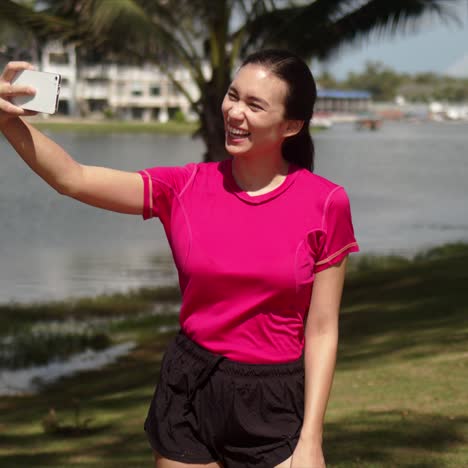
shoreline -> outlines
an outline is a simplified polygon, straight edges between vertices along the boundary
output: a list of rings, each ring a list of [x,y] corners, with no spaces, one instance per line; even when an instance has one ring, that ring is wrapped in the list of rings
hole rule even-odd
[[[194,133],[199,126],[198,122],[182,122],[168,121],[167,123],[135,121],[130,121],[106,119],[88,119],[58,116],[45,118],[40,116],[27,118],[29,122],[41,130],[47,130],[61,132],[73,131],[74,132],[89,132],[106,134],[107,133],[154,133],[174,135],[190,135]]]
[[[152,121],[147,122],[135,120],[119,120],[96,118],[80,118],[61,116],[53,116],[45,118],[42,116],[27,117],[28,121],[40,130],[62,132],[82,132],[103,134],[118,133],[149,133],[169,135],[187,135],[192,136],[198,129],[200,125],[198,121],[192,122],[184,122],[170,121],[163,123]],[[311,133],[316,133],[327,129],[321,126],[316,126],[310,129]]]
[[[177,310],[181,299],[178,286],[160,286],[162,287],[147,288],[143,287],[138,289],[130,290],[126,293],[105,294],[93,297],[71,298],[62,301],[15,303],[0,303],[0,340],[9,335],[14,335],[20,331],[28,329],[37,322],[52,323],[71,321],[94,321],[119,319],[123,317],[131,317],[135,318],[142,314],[160,315],[161,311]]]

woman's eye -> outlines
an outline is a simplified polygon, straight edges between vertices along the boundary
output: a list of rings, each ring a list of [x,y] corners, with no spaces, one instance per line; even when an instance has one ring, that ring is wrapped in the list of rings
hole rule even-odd
[[[262,110],[262,107],[260,105],[253,103],[251,103],[250,106],[251,109],[255,111],[257,111]]]
[[[233,93],[228,93],[228,96],[230,100],[237,100],[237,96]]]

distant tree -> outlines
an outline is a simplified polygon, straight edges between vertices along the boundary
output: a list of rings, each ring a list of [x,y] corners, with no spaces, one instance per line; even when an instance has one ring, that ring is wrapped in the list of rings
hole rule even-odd
[[[397,89],[402,83],[402,76],[397,73],[380,62],[367,62],[365,69],[362,73],[349,73],[344,85],[349,88],[367,90],[371,92],[374,99],[380,101],[386,101],[394,99],[397,93]]]
[[[413,77],[413,81],[419,84],[424,85],[434,85],[439,81],[440,77],[440,76],[433,72],[424,72],[422,73],[418,73]]]
[[[450,80],[446,79],[438,85],[432,94],[432,98],[436,100],[448,101],[453,103],[468,102],[468,80]]]
[[[326,71],[322,71],[317,77],[316,75],[316,80],[319,86],[323,88],[334,89],[342,87],[342,84],[334,78],[334,77],[330,72]]]
[[[449,3],[453,6],[458,0],[315,0],[311,1],[265,0],[42,0],[31,7],[18,0],[0,0],[0,17],[20,27],[33,31],[38,39],[58,38],[76,43],[79,48],[95,54],[110,54],[116,57],[135,60],[153,60],[170,72],[172,63],[182,64],[188,69],[200,92],[201,98],[195,102],[187,91],[170,75],[174,82],[190,101],[200,118],[200,134],[203,138],[207,149],[205,160],[225,159],[223,122],[220,113],[221,103],[237,61],[251,51],[268,46],[285,47],[304,57],[323,59],[340,50],[342,46],[360,42],[376,35],[394,34],[417,22],[426,14],[435,14],[443,19],[455,18],[455,11],[449,8]],[[202,64],[206,59],[212,71],[210,76],[205,75]]]
[[[468,79],[456,78],[442,75],[431,72],[419,73],[412,76],[405,74],[400,74],[401,84],[396,91],[398,95],[403,95],[409,102],[429,102],[433,100],[437,100],[457,103],[464,102],[468,102]]]

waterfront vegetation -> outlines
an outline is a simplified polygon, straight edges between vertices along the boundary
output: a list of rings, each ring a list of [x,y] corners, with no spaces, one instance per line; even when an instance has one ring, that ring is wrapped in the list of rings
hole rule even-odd
[[[329,466],[342,468],[412,466],[435,468],[468,466],[468,402],[465,395],[468,384],[468,353],[466,347],[468,336],[467,244],[451,244],[424,252],[413,259],[356,255],[350,265],[340,321],[340,346],[336,373],[325,424],[324,447]],[[119,318],[109,322],[107,333],[113,343],[132,340],[138,344],[128,355],[101,370],[85,372],[50,385],[37,395],[2,397],[0,401],[0,466],[6,468],[24,466],[47,467],[152,467],[151,453],[142,429],[144,417],[152,394],[163,351],[177,324],[177,315],[168,309],[180,300],[177,287],[143,290],[92,299],[69,300],[51,304],[5,305],[0,308],[0,330],[3,336],[18,330],[31,329],[37,321],[81,319],[90,323],[97,318]],[[150,314],[156,303],[160,313]]]
[[[168,121],[167,123],[135,121],[107,120],[97,120],[71,119],[63,120],[59,118],[45,120],[41,119],[37,119],[31,120],[39,130],[58,132],[79,132],[103,134],[118,133],[156,133],[172,135],[176,135],[193,134],[199,125],[195,122],[188,122]]]
[[[398,96],[403,96],[406,101],[416,103],[429,103],[434,101],[448,102],[458,104],[468,101],[468,78],[448,76],[431,72],[423,72],[411,74],[407,73],[400,73],[378,61],[368,61],[361,72],[349,72],[345,79],[337,79],[326,70],[316,77],[318,81],[324,88],[350,90],[361,90],[370,92],[374,101],[383,102],[392,102]]]
[[[50,360],[65,358],[75,353],[86,349],[101,350],[107,347],[113,342],[121,342],[124,337],[119,330],[132,327],[135,320],[139,323],[146,320],[154,311],[156,301],[161,309],[159,320],[165,323],[163,317],[168,314],[174,317],[174,313],[169,314],[169,310],[180,301],[180,294],[177,287],[161,287],[159,288],[143,288],[123,294],[118,293],[91,298],[81,298],[47,303],[27,304],[10,304],[0,305],[0,368],[16,369],[34,365],[45,364]],[[175,322],[168,317],[169,323]]]
[[[11,369],[25,368],[36,365],[44,365],[53,360],[66,358],[85,349],[102,350],[110,346],[110,339],[105,326],[93,327],[87,323],[72,321],[59,321],[54,323],[46,322],[40,322],[33,325],[28,329],[5,337],[0,343],[0,368]]]

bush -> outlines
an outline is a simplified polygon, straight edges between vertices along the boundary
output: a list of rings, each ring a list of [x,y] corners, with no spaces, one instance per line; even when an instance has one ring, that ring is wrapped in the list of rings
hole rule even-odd
[[[174,115],[171,119],[172,120],[175,122],[180,123],[186,123],[186,121],[187,121],[184,113],[183,113],[180,109],[176,111]]]

